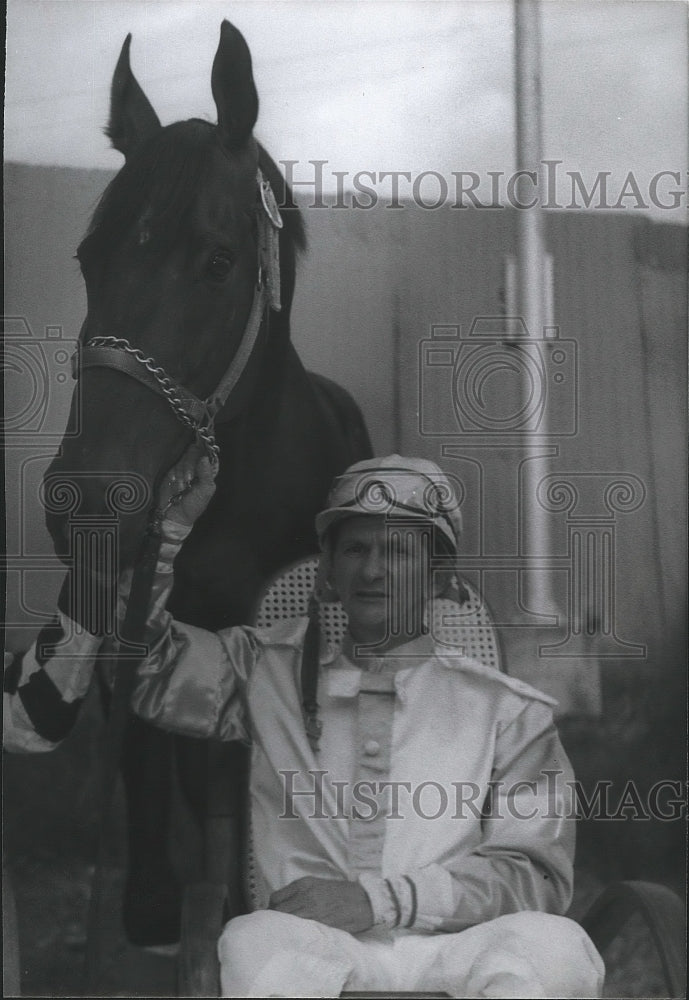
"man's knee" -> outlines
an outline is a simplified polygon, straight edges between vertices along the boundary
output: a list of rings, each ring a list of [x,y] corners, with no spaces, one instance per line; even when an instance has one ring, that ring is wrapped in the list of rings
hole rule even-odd
[[[250,953],[252,942],[262,933],[263,911],[255,913],[235,917],[225,925],[218,942],[218,956],[222,965],[238,966],[241,962],[243,957]]]
[[[282,915],[273,911],[262,910],[235,917],[225,926],[219,939],[217,948],[220,965],[222,996],[245,996],[250,988],[258,970],[272,958],[276,950],[283,948],[284,932],[280,918]]]
[[[271,910],[259,910],[251,913],[235,917],[225,926],[218,942],[218,954],[222,965],[239,969],[244,965],[248,965],[253,969],[274,952],[301,948],[308,944],[308,938],[314,936],[313,923],[284,913]]]
[[[252,953],[251,943],[256,935],[257,929],[252,921],[253,913],[246,916],[238,916],[226,924],[218,941],[217,952],[220,965],[221,995],[224,997],[241,995],[246,992],[245,988],[251,980],[252,971],[248,963],[248,958]]]
[[[505,955],[505,967],[509,972],[510,956],[516,958],[514,973],[519,975],[518,966],[533,968],[536,977],[533,988],[542,990],[542,994],[535,992],[535,996],[594,998],[601,995],[605,971],[602,960],[590,939],[581,926],[571,919],[538,912],[524,912],[500,917],[484,926],[490,929],[495,946]],[[492,960],[497,956],[491,948]]]
[[[222,995],[226,997],[275,996],[337,996],[351,968],[351,964],[338,954],[328,937],[316,922],[276,911],[262,910],[250,914],[236,917],[226,925],[218,943],[218,956],[220,960]]]

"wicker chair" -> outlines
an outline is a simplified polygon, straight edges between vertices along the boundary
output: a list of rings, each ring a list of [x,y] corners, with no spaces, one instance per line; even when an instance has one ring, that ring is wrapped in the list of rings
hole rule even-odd
[[[182,914],[182,934],[178,973],[179,996],[188,997],[219,997],[219,967],[216,944],[225,921],[244,911],[244,888],[251,859],[242,835],[246,788],[238,777],[244,758],[232,744],[213,745],[209,789],[210,802],[206,836],[206,881],[187,887]],[[685,997],[685,962],[684,908],[678,897],[663,885],[638,881],[611,883],[580,922],[602,953],[636,912],[644,919],[660,957],[669,997]],[[480,594],[465,580],[460,581],[462,600],[434,600],[433,633],[436,641],[463,649],[464,654],[496,669],[502,669],[500,650],[490,613]],[[260,598],[254,618],[255,626],[269,629],[273,624],[305,615],[318,570],[317,556],[291,565],[270,581]],[[320,629],[328,641],[339,643],[347,627],[347,617],[340,603],[320,603]],[[412,997],[412,993],[342,993],[348,997]],[[443,993],[414,993],[415,997],[444,997]]]
[[[462,585],[461,603],[452,599],[434,599],[433,604],[434,619],[433,634],[437,640],[449,646],[462,648],[466,655],[496,669],[501,669],[501,659],[496,636],[489,611],[478,592],[464,579]],[[253,623],[259,628],[269,628],[276,623],[306,615],[309,598],[314,588],[318,566],[318,557],[314,557],[298,562],[284,570],[268,583],[260,599]],[[321,602],[319,606],[321,632],[329,642],[336,644],[340,642],[347,628],[347,616],[339,602]]]

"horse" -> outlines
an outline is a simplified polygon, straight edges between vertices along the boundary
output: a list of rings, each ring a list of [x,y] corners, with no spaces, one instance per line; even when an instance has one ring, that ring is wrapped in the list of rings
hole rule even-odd
[[[306,371],[290,339],[290,318],[298,256],[306,248],[303,219],[275,162],[252,135],[259,107],[249,48],[238,28],[223,20],[210,78],[218,124],[194,118],[163,127],[130,68],[131,35],[127,35],[113,76],[107,136],[126,161],[102,195],[77,255],[87,291],[87,314],[79,338],[78,381],[64,439],[44,478],[44,494],[55,496],[67,484],[77,499],[70,509],[46,502],[46,522],[57,554],[70,563],[70,520],[109,518],[117,488],[137,486],[138,501],[120,504],[115,561],[120,572],[133,566],[163,478],[194,440],[219,466],[213,500],[184,543],[174,565],[174,585],[168,607],[175,618],[213,631],[248,621],[260,589],[274,571],[317,549],[313,523],[333,478],[353,462],[371,456],[371,444],[361,412],[348,393],[329,379]],[[167,850],[172,737],[131,718],[122,759],[128,814],[129,865],[124,904],[125,929],[132,944],[151,945],[175,942],[179,933],[179,891]],[[185,741],[178,754],[178,772],[198,815],[203,812],[205,746]],[[68,610],[79,622],[90,615],[112,582],[96,563],[90,567],[91,600]]]

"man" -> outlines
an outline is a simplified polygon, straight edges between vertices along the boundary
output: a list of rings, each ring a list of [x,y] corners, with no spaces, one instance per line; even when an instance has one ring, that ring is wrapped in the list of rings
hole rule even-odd
[[[209,463],[181,464],[169,481],[170,494],[193,478],[193,485],[168,513],[148,629],[149,656],[141,667],[133,702],[136,712],[168,729],[194,736],[249,740],[251,745],[250,815],[254,912],[230,921],[219,942],[223,996],[337,996],[341,990],[444,990],[453,996],[598,997],[603,979],[603,964],[581,927],[563,917],[571,898],[574,835],[564,796],[572,772],[553,725],[550,699],[518,681],[434,643],[428,628],[430,600],[450,585],[461,524],[450,482],[432,462],[395,456],[354,465],[335,482],[326,510],[315,521],[322,549],[321,589],[339,598],[348,616],[348,631],[340,649],[312,642],[306,618],[264,630],[237,627],[214,634],[173,621],[165,610],[175,553],[214,492]],[[88,667],[74,667],[73,686],[82,691]]]

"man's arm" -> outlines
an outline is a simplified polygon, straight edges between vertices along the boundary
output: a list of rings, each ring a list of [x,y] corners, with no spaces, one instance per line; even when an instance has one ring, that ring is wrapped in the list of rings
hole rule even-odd
[[[103,638],[78,629],[76,624],[65,612],[58,610],[50,622],[43,627],[31,648],[23,653],[5,654],[3,702],[3,744],[5,749],[14,752],[43,752],[52,750],[69,734],[77,719],[81,705],[90,685],[96,658]]]
[[[222,637],[174,622],[165,609],[173,583],[173,561],[198,516],[203,512],[214,492],[213,474],[207,459],[198,460],[197,450],[192,446],[171,473],[159,501],[171,509],[163,525],[162,541],[152,591],[144,643],[149,646],[149,655],[139,669],[140,679],[133,695],[133,706],[142,716],[162,726],[193,735],[237,738],[245,735],[236,693],[254,658],[254,643],[242,629],[231,630]],[[6,657],[3,694],[4,748],[14,751],[46,751],[54,749],[71,731],[91,682],[94,667],[103,645],[103,636],[89,632],[79,624],[79,610],[72,608],[72,588],[68,575],[61,590],[56,615],[41,631],[34,645],[23,654]],[[120,620],[123,614],[132,571],[119,580]],[[180,483],[191,483],[172,506],[169,501]]]
[[[527,910],[564,914],[569,905],[573,888],[574,824],[571,806],[572,770],[553,724],[551,712],[542,702],[530,701],[498,737],[492,779],[492,790],[483,806],[481,843],[473,850],[449,860],[446,865],[433,864],[386,879],[365,875],[359,877],[371,900],[375,922],[392,927],[455,931],[510,913]]]
[[[144,641],[148,646],[147,657],[139,667],[137,683],[132,698],[132,708],[140,716],[160,727],[181,734],[203,738],[240,739],[247,737],[243,699],[243,690],[258,653],[256,642],[248,630],[238,627],[215,633],[173,620],[166,607],[173,583],[173,561],[195,522],[206,508],[215,491],[214,474],[207,457],[199,457],[200,448],[194,444],[168,476],[161,497],[161,505],[171,507],[163,526],[163,536]],[[170,506],[169,495],[176,500]]]
[[[81,622],[79,601],[74,602],[75,589],[72,584],[70,569],[62,585],[55,615],[41,630],[34,643],[25,653],[5,654],[4,690],[3,695],[4,746],[6,750],[31,752],[52,750],[68,736],[77,720],[81,706],[91,683],[96,663],[101,659],[112,665],[109,653],[114,649],[103,634],[89,631]],[[163,614],[172,583],[172,565],[174,558],[190,528],[169,521],[164,526],[164,534],[152,587],[147,639],[167,626]],[[132,575],[131,570],[124,572],[118,582],[118,621],[123,621]],[[92,628],[95,620],[88,618]]]
[[[138,678],[132,697],[132,707],[136,714],[162,728],[182,735],[229,740],[247,738],[243,698],[243,691],[258,654],[258,648],[251,632],[240,626],[215,633],[174,620],[166,608],[173,581],[173,560],[190,528],[169,521],[164,524],[163,543],[156,571],[156,581],[144,640],[148,647],[147,657],[138,668]]]

